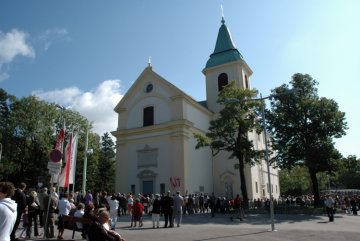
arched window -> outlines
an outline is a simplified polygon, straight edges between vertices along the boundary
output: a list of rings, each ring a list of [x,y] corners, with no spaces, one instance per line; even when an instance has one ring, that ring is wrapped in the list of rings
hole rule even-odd
[[[154,107],[152,106],[150,106],[143,109],[143,126],[147,126],[154,125]]]
[[[249,84],[247,75],[245,75],[245,88],[248,89],[249,89]]]
[[[228,84],[228,78],[227,74],[223,73],[221,73],[218,77],[218,91],[220,92],[224,87],[225,86]]]

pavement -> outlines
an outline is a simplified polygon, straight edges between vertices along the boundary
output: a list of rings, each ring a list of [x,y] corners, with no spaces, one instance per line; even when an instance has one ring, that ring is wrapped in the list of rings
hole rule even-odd
[[[127,241],[148,241],[150,240],[163,241],[230,241],[235,240],[248,241],[258,240],[277,241],[323,240],[350,241],[360,240],[360,216],[355,216],[343,214],[336,214],[334,222],[328,222],[327,215],[275,215],[274,223],[275,231],[271,231],[271,222],[269,215],[261,214],[252,214],[245,217],[244,222],[237,219],[231,220],[231,216],[227,214],[216,214],[214,218],[211,218],[210,214],[194,214],[192,215],[184,215],[181,226],[172,228],[161,228],[164,224],[163,217],[161,217],[160,228],[153,229],[152,224],[151,217],[147,215],[143,215],[143,227],[130,227],[130,216],[123,216],[119,217],[116,229]],[[75,232],[75,238],[71,239],[72,235],[72,230],[66,230],[64,236],[65,240],[82,240],[80,232]],[[57,240],[55,239],[43,239],[42,236],[27,240]],[[18,229],[17,233],[19,236],[23,229]],[[41,234],[43,229],[39,229]]]

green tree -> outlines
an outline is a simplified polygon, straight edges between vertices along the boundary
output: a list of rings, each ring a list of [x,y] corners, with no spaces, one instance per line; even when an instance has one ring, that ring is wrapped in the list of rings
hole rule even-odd
[[[4,178],[17,184],[21,176],[29,185],[36,186],[38,176],[49,177],[47,167],[48,155],[54,140],[55,127],[54,122],[56,115],[55,107],[50,105],[43,101],[39,101],[36,97],[32,96],[19,99],[14,98],[7,101],[7,113],[2,128],[2,138],[6,144],[4,151],[4,156],[2,172]]]
[[[337,178],[335,179],[334,177],[333,182],[336,186],[340,188],[353,189],[360,189],[360,159],[357,159],[356,155],[351,155],[346,158],[343,158],[341,162],[342,166],[341,167],[337,174]]]
[[[101,187],[102,188],[98,191],[103,191],[114,192],[115,188],[115,158],[114,143],[109,134],[110,133],[105,133],[101,138],[101,148],[99,158],[99,162],[97,166],[97,187]]]
[[[337,103],[333,100],[322,97],[318,97],[316,85],[318,84],[310,75],[294,74],[290,83],[292,87],[299,90],[298,94],[294,95],[277,95],[289,90],[289,86],[285,84],[276,88],[271,93],[275,96],[270,101],[271,110],[267,114],[268,128],[271,133],[272,141],[272,146],[276,153],[274,160],[280,167],[290,169],[295,166],[305,166],[308,170],[312,184],[312,189],[314,196],[315,205],[320,205],[320,198],[317,173],[334,170],[336,161],[341,158],[341,154],[334,148],[333,138],[339,138],[344,135],[347,127],[345,120],[345,113],[339,111]]]
[[[241,191],[245,204],[249,200],[248,196],[244,169],[246,164],[252,165],[259,160],[262,152],[254,149],[253,142],[248,137],[248,133],[254,131],[259,132],[261,128],[258,120],[256,110],[260,107],[261,103],[256,101],[246,101],[256,96],[257,91],[253,89],[241,89],[237,87],[234,80],[221,91],[217,102],[225,107],[220,112],[218,118],[210,122],[209,132],[204,134],[200,133],[193,134],[197,140],[196,149],[207,146],[211,148],[213,156],[217,155],[221,151],[225,151],[229,153],[229,159],[237,158],[239,165],[239,170]]]
[[[50,177],[47,166],[50,151],[55,147],[55,142],[56,138],[66,119],[66,137],[72,130],[78,129],[79,135],[75,183],[75,189],[80,191],[82,183],[82,177],[83,163],[85,151],[85,142],[86,128],[90,125],[86,118],[85,118],[75,111],[68,109],[59,110],[55,104],[42,101],[34,96],[20,98],[7,94],[5,90],[0,89],[0,141],[3,145],[3,153],[0,165],[0,180],[7,180],[12,182],[16,185],[20,182],[26,182],[29,187],[36,187],[39,176],[43,177],[45,185],[49,185]],[[97,178],[93,175],[93,171],[97,165],[100,147],[99,135],[91,134],[89,140],[89,145],[95,150],[93,155],[91,155],[92,161],[90,167],[90,175],[87,176],[91,181]]]
[[[290,170],[288,169],[284,169],[279,171],[279,178],[281,194],[286,196],[288,195],[297,196],[309,193],[309,192],[311,188],[311,184],[309,174],[306,168],[302,166],[296,166]]]

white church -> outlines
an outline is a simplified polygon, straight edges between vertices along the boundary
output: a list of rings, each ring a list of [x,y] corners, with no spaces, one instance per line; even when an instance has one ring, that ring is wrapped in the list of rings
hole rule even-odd
[[[197,101],[162,77],[158,73],[154,72],[150,63],[142,72],[128,91],[114,109],[118,115],[118,123],[117,130],[112,132],[116,139],[116,192],[148,193],[164,193],[169,190],[173,193],[179,189],[182,194],[206,193],[210,195],[213,191],[216,196],[234,197],[237,193],[241,195],[239,170],[236,168],[238,161],[228,159],[229,153],[221,153],[213,157],[210,148],[195,149],[197,142],[193,135],[195,133],[204,133],[208,132],[209,123],[216,115],[222,107],[216,103],[219,91],[225,85],[234,79],[239,88],[251,88],[250,78],[252,71],[236,48],[223,17],[218,34],[214,51],[210,56],[203,71],[206,83],[206,101]],[[278,170],[270,168],[271,187],[268,184],[268,175],[266,161],[259,164],[245,167],[246,182],[249,199],[269,197],[269,189],[272,188],[273,197],[278,198],[280,194]],[[265,149],[263,134],[249,133],[249,138],[254,142],[254,147],[260,150]]]

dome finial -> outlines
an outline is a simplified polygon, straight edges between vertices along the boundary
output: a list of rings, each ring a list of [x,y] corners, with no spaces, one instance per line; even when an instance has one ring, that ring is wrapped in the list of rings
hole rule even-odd
[[[221,7],[221,12],[222,18],[221,23],[224,24],[225,23],[224,16],[224,11],[222,3],[220,7]]]

